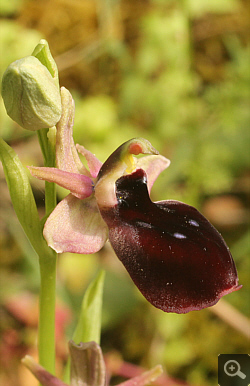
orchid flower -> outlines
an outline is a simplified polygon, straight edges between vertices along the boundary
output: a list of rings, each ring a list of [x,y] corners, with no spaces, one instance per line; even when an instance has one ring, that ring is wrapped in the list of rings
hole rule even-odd
[[[96,179],[102,164],[93,154],[82,146],[74,144],[73,136],[74,102],[70,93],[66,88],[61,88],[62,102],[62,117],[57,125],[56,144],[56,160],[57,168],[37,167],[30,166],[29,169],[32,175],[40,179],[46,180],[50,182],[54,182],[63,187],[70,190],[70,194],[60,202],[45,223],[44,232],[44,236],[49,246],[59,253],[68,252],[87,254],[94,253],[100,250],[106,242],[108,235],[108,228],[100,214],[94,192],[94,188]],[[148,174],[150,188],[161,171],[165,169],[171,162],[161,155],[157,155],[152,158],[152,156],[148,156],[138,160],[138,166],[142,167]],[[78,152],[82,154],[88,163],[89,170],[81,163]],[[149,152],[158,152],[145,140],[149,147]]]
[[[44,236],[50,246],[58,252],[92,253],[101,249],[108,237],[114,251],[125,267],[138,288],[148,301],[156,307],[166,312],[184,313],[214,305],[222,296],[239,289],[237,273],[231,254],[222,237],[206,218],[193,207],[177,201],[163,201],[152,203],[149,194],[154,181],[163,170],[169,166],[170,161],[158,153],[148,141],[142,138],[136,138],[123,143],[102,165],[95,156],[81,146],[75,146],[72,135],[73,128],[74,106],[72,97],[66,89],[62,89],[62,116],[57,126],[56,152],[57,168],[40,168],[30,167],[31,174],[39,178],[54,182],[70,190],[70,194],[58,204],[45,223]],[[86,158],[89,170],[82,165],[76,150]],[[150,154],[142,158],[133,157],[139,154]]]

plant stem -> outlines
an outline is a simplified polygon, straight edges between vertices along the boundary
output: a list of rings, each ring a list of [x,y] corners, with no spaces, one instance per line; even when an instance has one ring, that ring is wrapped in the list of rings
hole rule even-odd
[[[54,128],[50,128],[46,133],[47,146],[46,150],[46,156],[44,157],[45,165],[45,166],[50,167],[55,167],[55,153],[56,133],[56,129]],[[45,201],[46,215],[49,215],[54,209],[56,205],[56,188],[54,183],[49,182],[45,181]]]
[[[38,130],[37,133],[41,150],[42,152],[45,164],[48,158],[48,139],[47,137],[48,129],[40,129],[42,130]]]
[[[47,370],[53,374],[55,373],[55,317],[56,295],[56,270],[57,254],[53,251],[49,251],[52,252],[49,257],[42,254],[39,255],[40,275],[40,281],[39,314],[38,351],[39,349],[39,363]],[[55,137],[53,141],[53,131],[48,138],[49,129],[43,129],[38,131],[38,136],[44,159],[44,163],[46,167],[55,167]],[[56,193],[55,184],[45,181],[45,203],[46,215],[49,215],[56,206]]]
[[[54,167],[55,165],[55,138],[53,138],[53,134],[56,135],[56,132],[53,133],[53,129],[42,129],[37,132],[40,145],[43,154],[44,160],[44,165],[47,167]],[[56,205],[56,193],[55,184],[50,182],[45,181],[45,201],[46,215],[50,214],[55,207]],[[52,130],[51,131],[49,139],[48,137],[49,130]]]
[[[38,335],[39,345],[38,343],[39,351],[39,363],[44,367],[50,372],[54,375],[55,369],[55,316],[56,282],[56,253],[54,253],[54,258],[46,259],[41,256],[39,260],[40,262],[40,273],[41,277],[40,290],[39,307],[40,311],[39,316],[39,330]]]
[[[49,215],[54,209],[56,205],[56,195],[55,184],[50,182],[45,181],[45,201],[46,215]]]

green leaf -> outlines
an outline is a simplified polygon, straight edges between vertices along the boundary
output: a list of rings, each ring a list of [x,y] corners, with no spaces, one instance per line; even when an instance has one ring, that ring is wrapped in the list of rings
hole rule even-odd
[[[42,229],[36,205],[35,201],[27,173],[18,156],[15,152],[5,141],[0,138],[0,159],[2,163],[11,198],[13,206],[20,223],[22,226],[30,242],[38,255],[45,254],[48,258],[53,253],[47,245],[42,233]]]
[[[105,272],[101,271],[97,276],[90,284],[86,291],[82,302],[80,315],[79,320],[73,335],[73,340],[76,344],[94,341],[98,344],[100,344],[101,326],[102,305],[103,291]],[[70,358],[66,365],[64,377],[64,381],[69,384],[70,378]]]
[[[95,279],[89,286],[86,291],[82,303],[80,317],[75,331],[73,337],[73,341],[77,343],[84,342],[94,341],[100,345],[101,324],[102,304],[103,288],[105,275],[105,271],[101,271]]]

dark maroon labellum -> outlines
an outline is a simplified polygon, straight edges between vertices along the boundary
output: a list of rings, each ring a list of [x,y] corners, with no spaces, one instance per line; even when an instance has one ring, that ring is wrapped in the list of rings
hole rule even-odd
[[[116,194],[118,203],[114,208],[102,211],[102,215],[109,228],[109,239],[118,257],[122,262],[136,285],[149,302],[156,307],[168,312],[184,313],[214,305],[221,297],[240,288],[234,262],[227,246],[218,231],[210,224],[208,220],[193,207],[177,201],[162,201],[154,204],[149,197],[145,172],[140,169],[133,173],[119,178],[116,182]]]

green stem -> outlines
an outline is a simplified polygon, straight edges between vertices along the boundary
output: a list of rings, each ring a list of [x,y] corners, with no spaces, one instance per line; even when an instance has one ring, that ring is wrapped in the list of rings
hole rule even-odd
[[[39,328],[38,337],[39,363],[54,375],[55,372],[55,320],[56,286],[56,269],[57,255],[54,251],[50,256],[51,257],[39,255],[40,275],[41,282],[40,285],[39,310]],[[49,139],[48,137],[49,129],[38,130],[38,136],[44,159],[44,163],[46,167],[55,167],[55,137],[53,141],[53,132],[51,133]],[[49,215],[56,206],[56,191],[55,184],[45,181],[45,203],[46,215]]]
[[[37,133],[41,150],[44,158],[45,164],[48,158],[48,136],[47,138],[48,129],[40,129],[42,130],[38,130]]]
[[[40,310],[39,317],[39,328],[38,337],[39,345],[38,343],[39,353],[39,363],[49,371],[53,374],[55,373],[55,316],[56,282],[56,252],[54,258],[45,259],[41,256],[39,260],[40,262],[40,273],[41,277],[39,306]]]
[[[43,154],[44,160],[44,165],[47,167],[54,167],[55,165],[55,138],[53,138],[53,131],[50,134],[50,140],[48,137],[49,130],[53,130],[54,129],[43,129],[38,131],[38,137],[41,149]],[[46,215],[49,215],[55,207],[56,205],[56,190],[55,185],[56,184],[45,181],[45,201]],[[55,131],[54,134],[55,136]]]
[[[55,184],[50,182],[45,181],[45,201],[46,215],[49,215],[54,209],[56,205],[56,195]]]

